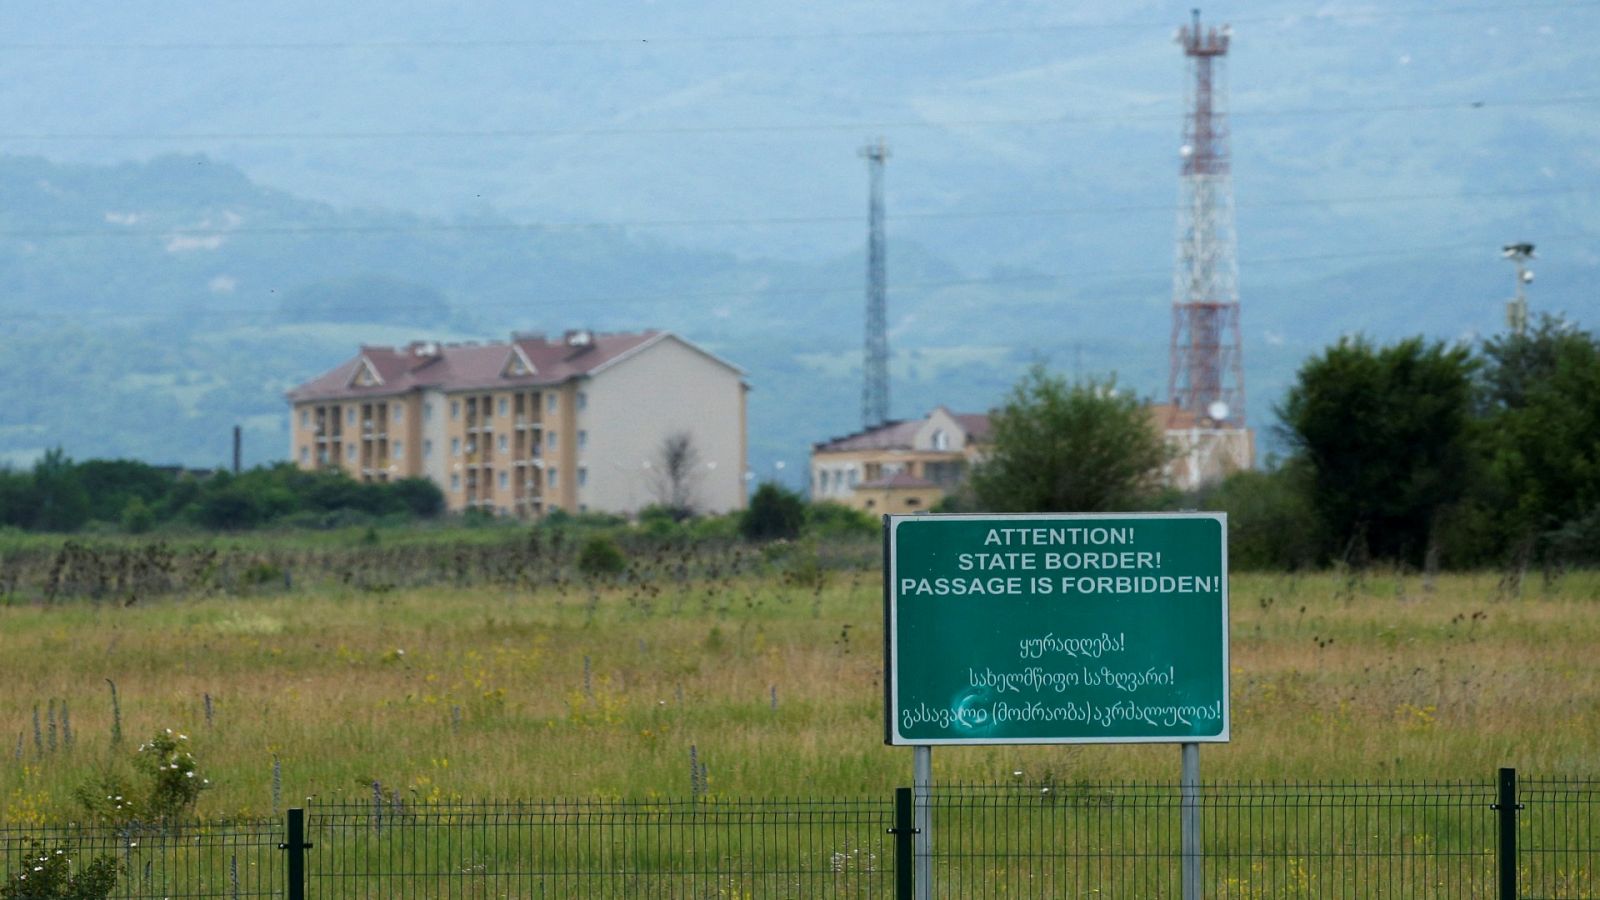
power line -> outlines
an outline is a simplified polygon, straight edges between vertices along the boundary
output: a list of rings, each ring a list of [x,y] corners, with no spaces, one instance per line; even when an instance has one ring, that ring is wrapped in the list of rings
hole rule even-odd
[[[860,215],[821,215],[817,216],[737,217],[706,219],[656,219],[597,221],[343,225],[246,226],[210,229],[197,226],[172,226],[158,229],[105,227],[58,229],[0,229],[0,238],[35,240],[57,238],[121,238],[160,239],[249,236],[304,236],[339,234],[520,233],[555,231],[746,227],[859,224]],[[1484,191],[1455,191],[1383,195],[1361,195],[1293,200],[1273,200],[1235,204],[1240,209],[1328,207],[1440,200],[1464,200],[1593,194],[1600,191],[1600,185]],[[1130,204],[1124,205],[911,212],[897,213],[895,219],[927,221],[1008,218],[1037,218],[1173,212],[1179,208],[1174,204]]]
[[[17,142],[184,141],[258,141],[325,140],[334,141],[495,140],[564,137],[645,136],[712,134],[885,131],[1111,123],[1146,121],[1169,121],[1177,112],[1163,112],[978,119],[736,125],[716,126],[658,126],[539,129],[504,129],[353,131],[70,132],[0,132],[0,140]],[[1449,111],[1587,105],[1600,102],[1600,93],[1546,98],[1526,97],[1504,100],[1459,100],[1346,106],[1231,110],[1232,118],[1277,118],[1395,112]]]
[[[1063,32],[1102,31],[1163,32],[1172,26],[1171,21],[1149,22],[1051,22],[1021,25],[939,29],[880,29],[852,31],[734,33],[721,35],[669,35],[550,38],[480,38],[371,41],[240,41],[236,42],[192,41],[158,42],[2,42],[0,48],[5,51],[130,51],[134,52],[392,50],[454,50],[515,49],[550,47],[716,45],[738,43],[808,42],[901,39],[908,40],[1048,34]],[[1229,19],[1233,25],[1278,25],[1349,20],[1365,21],[1600,8],[1593,0],[1569,0],[1565,2],[1537,2],[1447,7],[1422,7],[1341,12],[1328,11],[1299,16],[1251,16]]]

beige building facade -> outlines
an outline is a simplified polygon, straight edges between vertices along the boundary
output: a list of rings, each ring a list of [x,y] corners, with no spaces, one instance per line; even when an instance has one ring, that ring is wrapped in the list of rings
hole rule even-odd
[[[1182,491],[1191,491],[1224,480],[1229,474],[1254,467],[1255,458],[1254,433],[1249,428],[1226,428],[1209,419],[1169,405],[1162,404],[1149,407],[1153,424],[1162,433],[1171,454],[1162,474],[1163,483]]]
[[[687,434],[696,464],[684,477],[696,511],[715,513],[744,508],[746,455],[746,382],[741,369],[669,332],[606,334],[577,330],[554,340],[535,334],[516,334],[506,343],[444,344],[417,341],[403,348],[363,347],[354,359],[290,391],[292,460],[303,469],[339,469],[366,482],[425,476],[441,487],[450,510],[482,509],[500,515],[536,518],[556,509],[630,514],[661,499],[659,455],[670,436]]]

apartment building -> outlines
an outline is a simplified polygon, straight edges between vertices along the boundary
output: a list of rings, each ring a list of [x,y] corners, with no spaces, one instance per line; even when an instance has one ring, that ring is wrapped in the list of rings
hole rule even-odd
[[[363,346],[354,358],[290,391],[292,459],[304,469],[336,468],[367,482],[425,476],[440,486],[452,511],[480,508],[501,515],[535,518],[554,510],[631,513],[660,499],[659,457],[669,437],[687,434],[694,450],[694,470],[685,474],[696,509],[716,513],[745,506],[747,384],[740,368],[667,331],[607,334],[575,329],[556,339],[520,332],[504,343],[443,344],[421,341],[402,347]]]
[[[872,514],[913,512],[931,508],[963,482],[971,465],[980,459],[989,436],[989,420],[986,414],[957,414],[940,406],[922,418],[897,421],[813,445],[810,463],[811,495],[814,500],[838,502]]]

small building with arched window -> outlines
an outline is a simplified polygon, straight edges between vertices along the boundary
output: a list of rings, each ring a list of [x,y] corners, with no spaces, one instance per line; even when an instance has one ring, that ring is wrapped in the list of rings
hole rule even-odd
[[[988,415],[955,413],[941,406],[922,418],[892,421],[880,426],[813,444],[810,463],[810,485],[812,500],[838,502],[873,514],[913,512],[932,508],[964,482],[972,464],[981,459],[990,437]]]

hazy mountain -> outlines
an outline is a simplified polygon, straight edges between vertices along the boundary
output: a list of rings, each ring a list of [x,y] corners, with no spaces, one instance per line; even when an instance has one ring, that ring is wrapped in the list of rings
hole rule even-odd
[[[1183,61],[1170,32],[1190,15],[1186,4],[941,0],[914,4],[435,4],[134,2],[9,7],[0,75],[0,311],[9,332],[0,371],[17,396],[0,419],[0,453],[20,459],[59,442],[77,457],[126,454],[206,465],[225,459],[230,424],[247,422],[249,461],[280,457],[286,445],[280,390],[370,343],[429,337],[495,338],[510,329],[671,327],[751,370],[753,463],[798,466],[809,442],[857,425],[866,177],[855,148],[880,133],[887,139],[894,411],[988,406],[1033,358],[1070,372],[1115,372],[1141,395],[1165,392]],[[1346,332],[1455,338],[1496,331],[1512,278],[1498,245],[1528,239],[1540,246],[1533,305],[1599,325],[1600,4],[1426,5],[1270,2],[1235,11],[1229,80],[1250,416],[1261,427],[1301,359]]]

